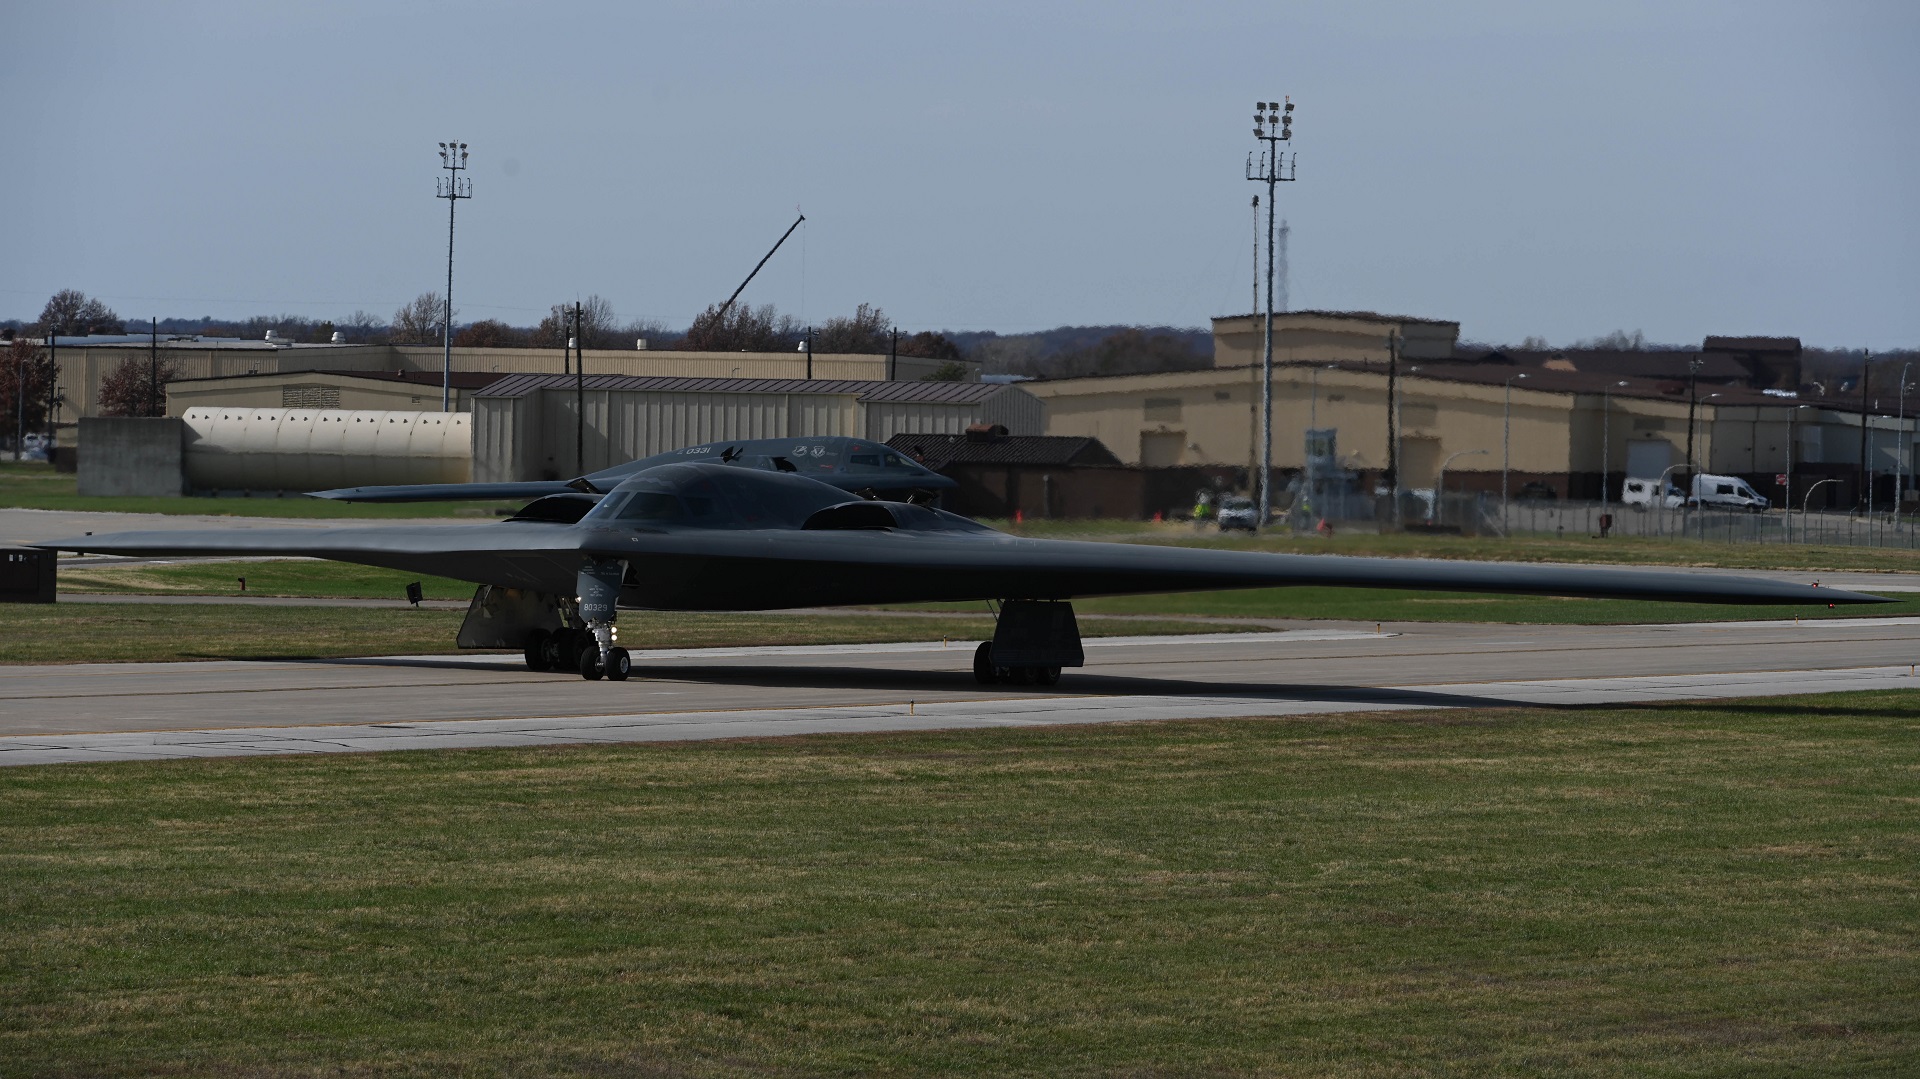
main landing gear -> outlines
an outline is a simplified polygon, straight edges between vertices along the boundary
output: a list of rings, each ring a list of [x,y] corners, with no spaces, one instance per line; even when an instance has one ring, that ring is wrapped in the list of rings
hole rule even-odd
[[[632,663],[629,651],[614,644],[617,600],[627,567],[621,560],[601,559],[585,563],[576,574],[577,597],[573,604],[561,601],[562,628],[553,630],[533,629],[524,637],[524,659],[528,668],[535,671],[574,670],[587,680],[625,681],[631,674]]]
[[[623,647],[611,646],[603,662],[598,641],[584,629],[563,628],[553,631],[534,629],[528,633],[524,649],[524,659],[529,670],[540,672],[555,671],[576,671],[587,680],[597,680],[603,677],[613,681],[624,681],[630,676],[632,665],[630,653]]]
[[[1057,684],[1063,669],[1059,666],[995,666],[992,660],[992,642],[982,642],[976,650],[973,661],[973,672],[977,682],[984,685],[994,684],[1051,686]]]
[[[1058,683],[1063,668],[1084,666],[1083,651],[1071,605],[1063,601],[1008,600],[1001,603],[993,640],[979,644],[972,661],[975,680],[983,685],[1052,686]]]

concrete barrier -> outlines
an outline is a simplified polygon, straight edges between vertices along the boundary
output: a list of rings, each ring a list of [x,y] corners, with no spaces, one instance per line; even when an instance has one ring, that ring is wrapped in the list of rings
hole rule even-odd
[[[82,417],[79,422],[77,492],[84,496],[181,496],[184,487],[183,456],[184,421],[173,417]]]

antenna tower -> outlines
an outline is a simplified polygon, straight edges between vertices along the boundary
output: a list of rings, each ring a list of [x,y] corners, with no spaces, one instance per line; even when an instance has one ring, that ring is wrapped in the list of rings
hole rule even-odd
[[[443,331],[443,379],[442,412],[451,412],[450,389],[451,358],[450,354],[453,310],[451,299],[453,267],[455,209],[458,200],[472,198],[471,180],[459,176],[467,167],[467,144],[455,141],[439,143],[439,152],[448,177],[438,179],[436,197],[447,199],[449,203],[449,230],[447,288],[444,300]]]

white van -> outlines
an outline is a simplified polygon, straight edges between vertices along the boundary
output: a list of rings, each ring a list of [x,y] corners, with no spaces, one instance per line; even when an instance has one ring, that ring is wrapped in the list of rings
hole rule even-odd
[[[1660,483],[1658,479],[1642,479],[1628,478],[1623,482],[1621,502],[1642,513],[1656,504],[1656,491]],[[1678,486],[1668,481],[1665,494],[1658,504],[1668,509],[1678,508],[1685,504],[1686,497]]]
[[[1692,480],[1692,502],[1704,508],[1743,509],[1756,513],[1764,512],[1770,508],[1770,501],[1753,490],[1751,486],[1737,477],[1711,474],[1696,474]]]

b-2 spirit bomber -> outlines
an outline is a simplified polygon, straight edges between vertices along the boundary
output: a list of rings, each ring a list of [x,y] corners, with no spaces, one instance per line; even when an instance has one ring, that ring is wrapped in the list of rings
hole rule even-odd
[[[489,523],[121,533],[37,543],[42,548],[135,556],[214,557],[277,555],[314,557],[455,578],[477,585],[457,642],[463,647],[520,649],[532,670],[570,670],[587,679],[627,679],[632,656],[616,642],[618,610],[737,611],[932,601],[998,601],[996,630],[975,652],[973,671],[981,683],[1050,684],[1084,660],[1071,600],[1092,596],[1307,585],[1648,599],[1710,603],[1842,604],[1881,602],[1880,597],[1761,579],[1643,570],[1283,554],[1017,537],[926,504],[923,494],[950,484],[909,459],[868,440],[815,438],[710,444],[645,459],[570,481],[525,485],[439,485],[439,498],[536,496],[512,518]],[[403,487],[374,498],[403,501]]]

